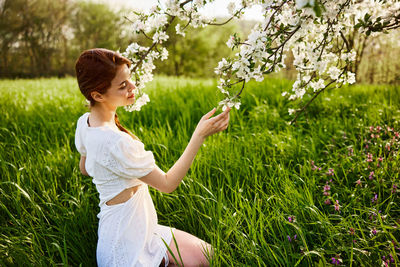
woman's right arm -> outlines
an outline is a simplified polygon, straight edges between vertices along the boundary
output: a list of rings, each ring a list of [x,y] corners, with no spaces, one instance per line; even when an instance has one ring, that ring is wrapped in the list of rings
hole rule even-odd
[[[86,170],[85,167],[86,156],[81,156],[79,165],[81,173],[84,175],[89,176],[89,175]]]
[[[168,193],[173,192],[178,186],[186,174],[190,167],[199,149],[207,137],[224,130],[228,127],[229,119],[229,114],[230,108],[227,108],[224,112],[212,118],[210,118],[215,112],[215,108],[203,116],[197,126],[185,150],[181,156],[168,172],[164,173],[161,169],[157,167],[147,175],[139,179],[147,184],[163,192]]]

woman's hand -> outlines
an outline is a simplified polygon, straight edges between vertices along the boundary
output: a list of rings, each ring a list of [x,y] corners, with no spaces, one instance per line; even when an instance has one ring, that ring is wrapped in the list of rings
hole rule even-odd
[[[169,193],[174,191],[178,186],[190,167],[199,149],[202,145],[206,137],[226,129],[228,127],[230,107],[220,114],[212,118],[209,118],[215,113],[216,109],[215,108],[202,117],[195,130],[190,141],[182,155],[166,174],[160,169],[158,167],[148,174],[140,179],[141,181],[163,192]]]
[[[229,121],[229,111],[231,110],[228,106],[225,111],[216,116],[212,118],[209,118],[215,113],[216,109],[216,108],[213,109],[202,117],[197,126],[193,134],[193,135],[197,135],[203,139],[211,135],[227,129]]]

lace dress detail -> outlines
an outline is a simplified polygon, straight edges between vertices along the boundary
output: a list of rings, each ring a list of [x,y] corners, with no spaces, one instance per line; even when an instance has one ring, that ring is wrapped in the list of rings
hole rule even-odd
[[[152,171],[156,166],[153,153],[145,150],[144,144],[121,131],[117,131],[108,126],[96,127],[88,127],[87,120],[90,113],[85,113],[78,120],[75,135],[75,142],[76,148],[81,155],[86,157],[85,168],[88,174],[92,177],[100,198],[99,206],[101,211],[96,215],[99,219],[98,234],[98,240],[96,254],[98,266],[158,266],[164,257],[167,267],[168,263],[167,249],[163,241],[169,245],[172,239],[172,234],[175,229],[167,226],[159,225],[155,208],[148,190],[148,186],[139,179]],[[110,206],[105,203],[125,189],[137,185],[141,185],[134,195],[127,202]]]

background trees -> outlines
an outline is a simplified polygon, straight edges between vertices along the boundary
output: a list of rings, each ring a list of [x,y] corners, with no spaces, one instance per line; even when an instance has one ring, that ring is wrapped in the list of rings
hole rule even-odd
[[[102,47],[114,50],[124,51],[129,44],[135,41],[144,44],[148,41],[143,36],[135,35],[124,17],[130,10],[113,11],[106,5],[84,1],[64,0],[57,1],[45,0],[1,0],[0,5],[0,78],[37,77],[74,75],[74,64],[81,51],[95,47]],[[231,33],[238,32],[244,39],[255,22],[233,21],[221,27],[193,28],[187,30],[187,39],[174,33],[175,24],[168,32],[170,37],[165,44],[170,54],[168,60],[162,62],[156,61],[156,74],[196,77],[215,77],[214,69],[218,64],[218,59],[229,56],[232,52],[225,44]],[[396,84],[400,83],[400,78],[398,73],[399,63],[395,60],[400,54],[398,38],[400,38],[398,31],[384,36],[376,37],[371,35],[365,40],[356,33],[348,37],[353,47],[357,49],[357,60],[354,66],[358,81],[372,83],[389,83]],[[294,78],[294,69],[287,64],[288,68],[282,71],[283,75],[289,78]],[[291,55],[287,55],[289,63]]]

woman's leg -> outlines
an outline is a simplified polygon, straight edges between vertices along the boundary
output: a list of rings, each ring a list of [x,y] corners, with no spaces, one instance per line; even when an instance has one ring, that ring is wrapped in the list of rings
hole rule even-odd
[[[182,259],[184,267],[201,266],[210,266],[207,256],[212,257],[213,255],[213,250],[210,244],[186,232],[176,229],[174,231],[174,236],[178,246],[177,250],[177,248],[173,239],[169,245],[169,247],[173,253],[179,264],[182,265],[180,258],[178,253],[178,249]],[[167,252],[169,259],[169,266],[178,266],[169,251]]]

